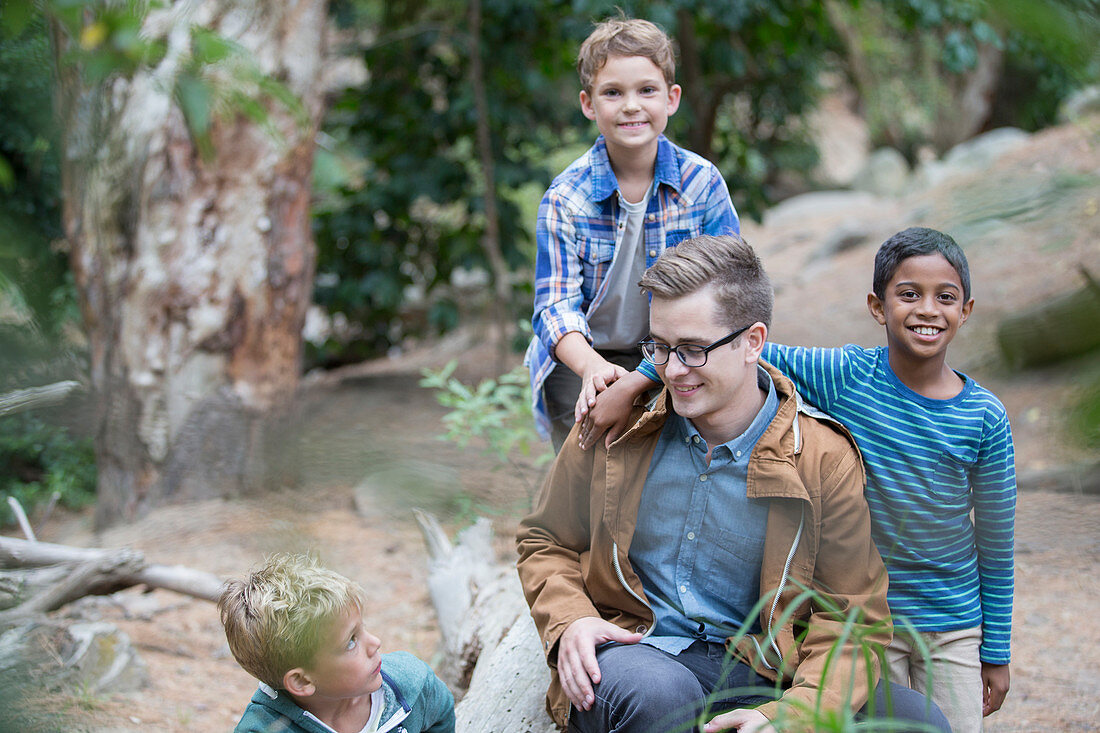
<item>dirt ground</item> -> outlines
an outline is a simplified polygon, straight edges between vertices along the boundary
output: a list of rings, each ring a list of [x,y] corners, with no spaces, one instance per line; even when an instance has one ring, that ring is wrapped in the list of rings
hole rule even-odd
[[[452,355],[462,358],[462,373],[471,379],[487,375],[491,358],[481,350],[479,334],[468,332],[399,359],[358,366],[310,382],[302,394],[299,430],[291,450],[302,478],[299,487],[266,495],[164,508],[133,524],[94,536],[87,513],[56,518],[42,533],[41,540],[108,547],[133,546],[155,562],[187,565],[227,577],[242,574],[273,550],[313,550],[330,566],[361,582],[368,590],[367,623],[389,650],[406,649],[431,661],[439,635],[426,590],[426,552],[410,511],[415,505],[436,513],[452,533],[480,514],[493,518],[502,561],[512,562],[510,539],[535,490],[536,470],[496,471],[484,454],[437,440],[444,412],[417,382],[419,367],[441,367]],[[1100,372],[1100,358],[1013,375],[995,357],[995,331],[999,316],[1079,285],[1078,264],[1100,274],[1100,225],[1095,178],[1100,172],[1095,132],[1064,128],[1040,135],[998,169],[864,213],[871,231],[865,242],[826,259],[813,257],[818,242],[841,221],[827,217],[766,226],[745,224],[746,237],[757,246],[775,281],[777,296],[773,336],[781,341],[811,344],[882,343],[863,305],[875,246],[902,224],[919,223],[973,233],[966,242],[979,305],[952,348],[952,363],[998,393],[1007,406],[1014,430],[1020,472],[1096,458],[1068,436],[1065,418],[1084,376]],[[1100,620],[1092,604],[1100,591],[1100,496],[1032,490],[1020,493],[1017,517],[1017,574],[1011,691],[1003,709],[987,720],[987,731],[1100,731],[1100,701],[1094,680],[1100,661]],[[76,718],[72,731],[226,731],[232,728],[256,684],[230,657],[213,605],[160,590],[145,595],[132,589],[113,599],[87,599],[58,613],[112,621],[129,634],[149,668],[150,685],[135,694],[61,696],[54,700]],[[959,210],[959,201],[996,181],[1025,191],[1086,174],[1094,177],[1090,186],[1065,186],[1021,214],[1001,210],[993,227]],[[358,489],[364,481],[385,491]]]

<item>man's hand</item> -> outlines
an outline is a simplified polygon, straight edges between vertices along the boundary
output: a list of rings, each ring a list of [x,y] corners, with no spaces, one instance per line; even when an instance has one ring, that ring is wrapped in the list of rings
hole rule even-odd
[[[620,378],[593,401],[593,405],[583,407],[578,399],[577,410],[582,413],[578,420],[582,425],[579,442],[582,450],[592,447],[606,431],[605,445],[608,446],[625,431],[628,426],[632,406],[637,396],[654,386],[654,382],[640,372],[634,371]]]
[[[1010,673],[1008,664],[999,665],[982,662],[982,668],[981,672],[983,687],[983,716],[987,716],[1000,709],[1010,687]]]
[[[769,719],[757,710],[743,709],[737,709],[732,711],[718,715],[705,725],[703,729],[705,733],[714,733],[725,730],[736,730],[740,733],[754,733],[758,731],[774,731]]]
[[[557,659],[558,674],[567,697],[577,709],[589,710],[594,702],[592,686],[600,681],[600,672],[596,659],[595,649],[598,645],[612,641],[623,643],[638,643],[643,634],[628,632],[613,624],[597,617],[585,617],[572,621],[560,638]]]

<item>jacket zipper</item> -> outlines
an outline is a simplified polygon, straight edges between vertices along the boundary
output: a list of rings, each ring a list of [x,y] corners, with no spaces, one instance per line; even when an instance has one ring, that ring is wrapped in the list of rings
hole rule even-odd
[[[622,571],[618,555],[618,547],[616,542],[612,543],[612,561],[618,580],[627,592],[652,612],[652,608],[645,599],[638,595],[628,584]],[[643,634],[643,638],[649,637],[653,630],[653,625],[649,624]]]

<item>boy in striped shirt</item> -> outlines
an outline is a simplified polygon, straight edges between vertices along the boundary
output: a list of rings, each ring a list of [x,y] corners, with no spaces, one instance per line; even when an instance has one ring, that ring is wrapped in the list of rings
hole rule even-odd
[[[889,602],[895,621],[895,636],[886,652],[890,678],[927,694],[943,709],[956,733],[981,730],[982,718],[999,709],[1009,688],[1010,630],[1013,589],[1013,545],[1016,486],[1011,432],[1004,405],[990,392],[946,364],[947,347],[973,308],[967,258],[952,238],[936,230],[913,227],[891,237],[878,250],[868,307],[873,318],[886,328],[887,346],[868,349],[852,345],[833,349],[766,344],[762,357],[790,377],[802,396],[849,427],[861,451],[867,472],[866,498],[871,511],[872,533],[890,575]],[[618,413],[624,400],[651,386],[636,373],[618,381],[608,406]],[[599,437],[587,416],[581,431],[582,447]]]

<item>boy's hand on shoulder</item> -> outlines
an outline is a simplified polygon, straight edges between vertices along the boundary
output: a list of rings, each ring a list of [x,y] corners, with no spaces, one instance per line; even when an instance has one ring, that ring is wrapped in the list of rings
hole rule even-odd
[[[1010,686],[1010,677],[1009,664],[1000,665],[982,662],[983,704],[983,716],[987,716],[1000,709],[1007,694]]]
[[[654,384],[651,380],[639,372],[635,371],[623,376],[596,397],[593,405],[577,420],[582,423],[579,442],[582,451],[592,447],[606,432],[605,445],[609,447],[628,427],[631,409],[636,398]]]
[[[589,411],[596,403],[597,395],[605,390],[622,377],[628,374],[628,370],[624,368],[601,359],[601,363],[590,363],[581,375],[582,385],[575,408],[575,422],[581,422]]]

